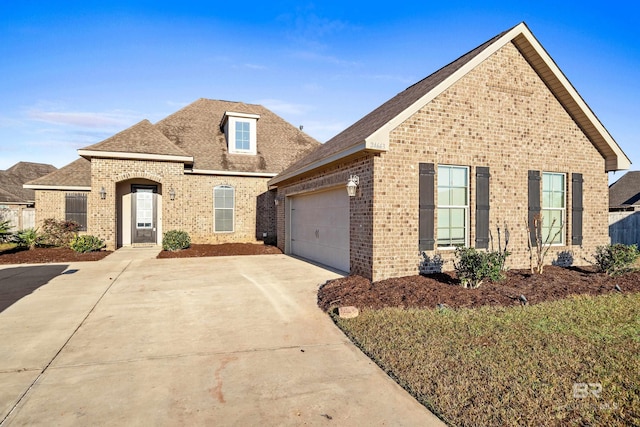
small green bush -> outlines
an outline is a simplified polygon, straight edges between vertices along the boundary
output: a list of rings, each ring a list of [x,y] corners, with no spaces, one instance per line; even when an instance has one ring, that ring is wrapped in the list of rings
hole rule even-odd
[[[105,247],[105,244],[103,240],[96,236],[90,235],[77,235],[70,241],[70,246],[75,252],[84,253],[98,251]]]
[[[487,278],[493,281],[501,281],[504,277],[504,267],[506,258],[511,254],[507,251],[496,251],[480,252],[473,248],[463,247],[457,247],[455,253],[454,269],[464,288],[477,288]]]
[[[76,235],[81,228],[80,224],[73,221],[59,220],[52,218],[48,218],[43,221],[42,230],[42,235],[41,244],[48,246],[60,247],[69,245],[71,241]]]
[[[604,272],[611,276],[617,276],[634,270],[633,265],[640,256],[640,252],[635,244],[633,245],[613,244],[602,246],[597,246],[594,257],[596,266],[600,272]]]
[[[41,236],[37,229],[31,228],[21,230],[14,234],[12,238],[13,242],[17,244],[20,247],[31,249],[35,248],[39,243]]]
[[[190,238],[187,232],[178,230],[171,230],[163,234],[163,238],[162,245],[163,249],[167,251],[176,251],[184,249],[189,248],[191,244]]]

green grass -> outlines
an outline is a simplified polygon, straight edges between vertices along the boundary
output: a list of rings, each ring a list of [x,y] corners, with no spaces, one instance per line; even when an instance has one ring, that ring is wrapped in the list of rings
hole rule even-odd
[[[355,319],[334,318],[336,322],[355,343],[416,398],[446,422],[455,426],[530,425],[597,425],[601,426],[640,425],[640,294],[618,294],[598,297],[583,296],[520,308],[484,308],[472,310],[409,310],[399,309],[365,310]],[[597,386],[579,385],[575,383],[600,384],[602,388],[598,398],[591,393]],[[574,398],[574,386],[579,396]]]

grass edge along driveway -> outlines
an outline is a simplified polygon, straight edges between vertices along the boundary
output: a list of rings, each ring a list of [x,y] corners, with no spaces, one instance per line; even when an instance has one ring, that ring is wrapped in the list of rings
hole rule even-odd
[[[356,344],[402,386],[431,411],[449,424],[458,426],[501,425],[598,425],[603,426],[640,425],[640,293],[593,297],[581,296],[530,306],[506,308],[484,307],[477,309],[448,310],[402,309],[362,310],[359,318],[341,319],[334,315],[334,321]]]

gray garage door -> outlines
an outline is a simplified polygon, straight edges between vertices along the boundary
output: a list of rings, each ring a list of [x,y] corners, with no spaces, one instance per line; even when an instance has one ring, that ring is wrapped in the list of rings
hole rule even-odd
[[[346,272],[350,271],[349,232],[349,198],[345,189],[340,189],[305,195],[295,196],[290,199],[290,253],[337,269]]]

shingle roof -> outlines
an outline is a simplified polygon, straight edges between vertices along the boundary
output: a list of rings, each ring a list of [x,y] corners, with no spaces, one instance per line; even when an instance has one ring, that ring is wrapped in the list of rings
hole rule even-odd
[[[73,162],[49,174],[37,179],[28,182],[27,185],[44,186],[82,187],[91,187],[91,161],[81,157]]]
[[[186,156],[187,154],[166,138],[164,134],[158,130],[158,128],[145,119],[138,123],[96,144],[83,148],[82,151],[116,152],[119,153],[134,153],[177,156]]]
[[[617,208],[634,206],[640,206],[640,171],[629,171],[609,187],[609,208]]]
[[[121,154],[124,159],[129,153],[193,158],[193,170],[237,172],[253,172],[273,174],[281,172],[287,165],[318,147],[320,143],[261,105],[205,99],[199,99],[154,125],[145,120],[105,140],[79,150],[80,154],[88,158],[95,156]],[[226,136],[220,126],[226,112],[253,114],[259,115],[257,127],[257,155],[228,154]],[[29,185],[46,186],[82,186],[91,187],[90,160],[81,158],[55,172],[40,179],[29,182]]]
[[[20,162],[5,171],[0,171],[0,203],[32,203],[35,198],[34,190],[23,188],[23,184],[29,181],[40,177],[56,170],[54,166],[48,164],[25,162]]]
[[[319,146],[319,142],[314,139],[261,105],[206,99],[200,99],[162,120],[155,125],[164,135],[183,151],[194,157],[193,169],[248,172],[279,173],[292,162]],[[225,112],[256,114],[260,116],[257,123],[257,155],[229,154],[225,135],[220,126]]]

